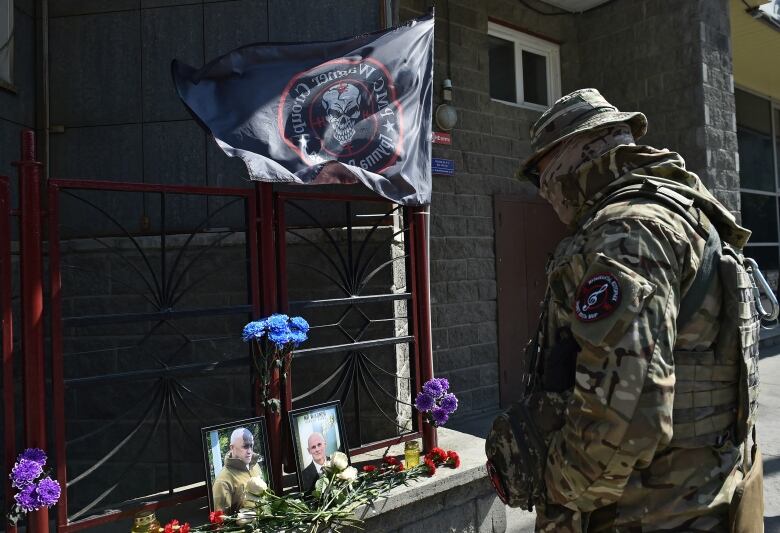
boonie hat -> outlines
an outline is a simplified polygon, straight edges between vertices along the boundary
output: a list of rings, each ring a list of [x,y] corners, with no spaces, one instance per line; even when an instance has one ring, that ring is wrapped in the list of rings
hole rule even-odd
[[[647,118],[642,112],[620,112],[613,106],[593,87],[575,91],[558,99],[530,128],[532,154],[523,162],[518,172],[519,175],[527,178],[539,187],[539,173],[537,167],[539,160],[559,143],[579,133],[618,123],[628,124],[635,139],[642,137],[647,132]]]

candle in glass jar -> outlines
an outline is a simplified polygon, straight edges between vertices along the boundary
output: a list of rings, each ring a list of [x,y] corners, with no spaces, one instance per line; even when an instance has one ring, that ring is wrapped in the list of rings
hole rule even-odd
[[[158,533],[162,527],[156,517],[155,512],[151,510],[141,511],[135,514],[133,526],[130,533]]]
[[[408,469],[413,468],[419,465],[420,451],[419,444],[417,440],[406,441],[404,449],[405,463],[405,468]]]

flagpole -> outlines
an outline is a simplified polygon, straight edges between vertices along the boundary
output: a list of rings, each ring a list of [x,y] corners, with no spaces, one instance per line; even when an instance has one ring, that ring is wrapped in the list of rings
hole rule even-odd
[[[432,339],[430,293],[430,206],[413,207],[416,250],[416,262],[415,266],[418,296],[418,316],[419,320],[418,335],[420,382],[418,386],[434,377],[432,349]],[[424,423],[422,429],[424,450],[428,451],[438,444],[436,428],[430,424]]]

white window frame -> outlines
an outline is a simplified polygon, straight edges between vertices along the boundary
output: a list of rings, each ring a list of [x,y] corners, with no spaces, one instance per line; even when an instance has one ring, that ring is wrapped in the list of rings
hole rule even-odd
[[[14,64],[14,0],[0,0],[0,87],[13,90]]]
[[[533,36],[494,22],[488,22],[488,35],[509,41],[514,43],[515,71],[516,96],[517,101],[513,102],[490,97],[494,101],[544,112],[556,100],[560,97],[560,53],[558,44]],[[523,50],[545,57],[546,61],[548,105],[542,105],[525,101],[523,86],[522,52]]]

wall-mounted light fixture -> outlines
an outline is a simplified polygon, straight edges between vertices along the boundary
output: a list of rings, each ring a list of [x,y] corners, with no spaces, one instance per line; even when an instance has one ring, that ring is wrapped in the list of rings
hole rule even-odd
[[[452,97],[452,83],[450,79],[444,79],[442,87],[442,98],[443,102],[437,108],[435,112],[435,120],[439,129],[446,131],[452,130],[457,122],[457,112],[455,107],[451,105]]]

